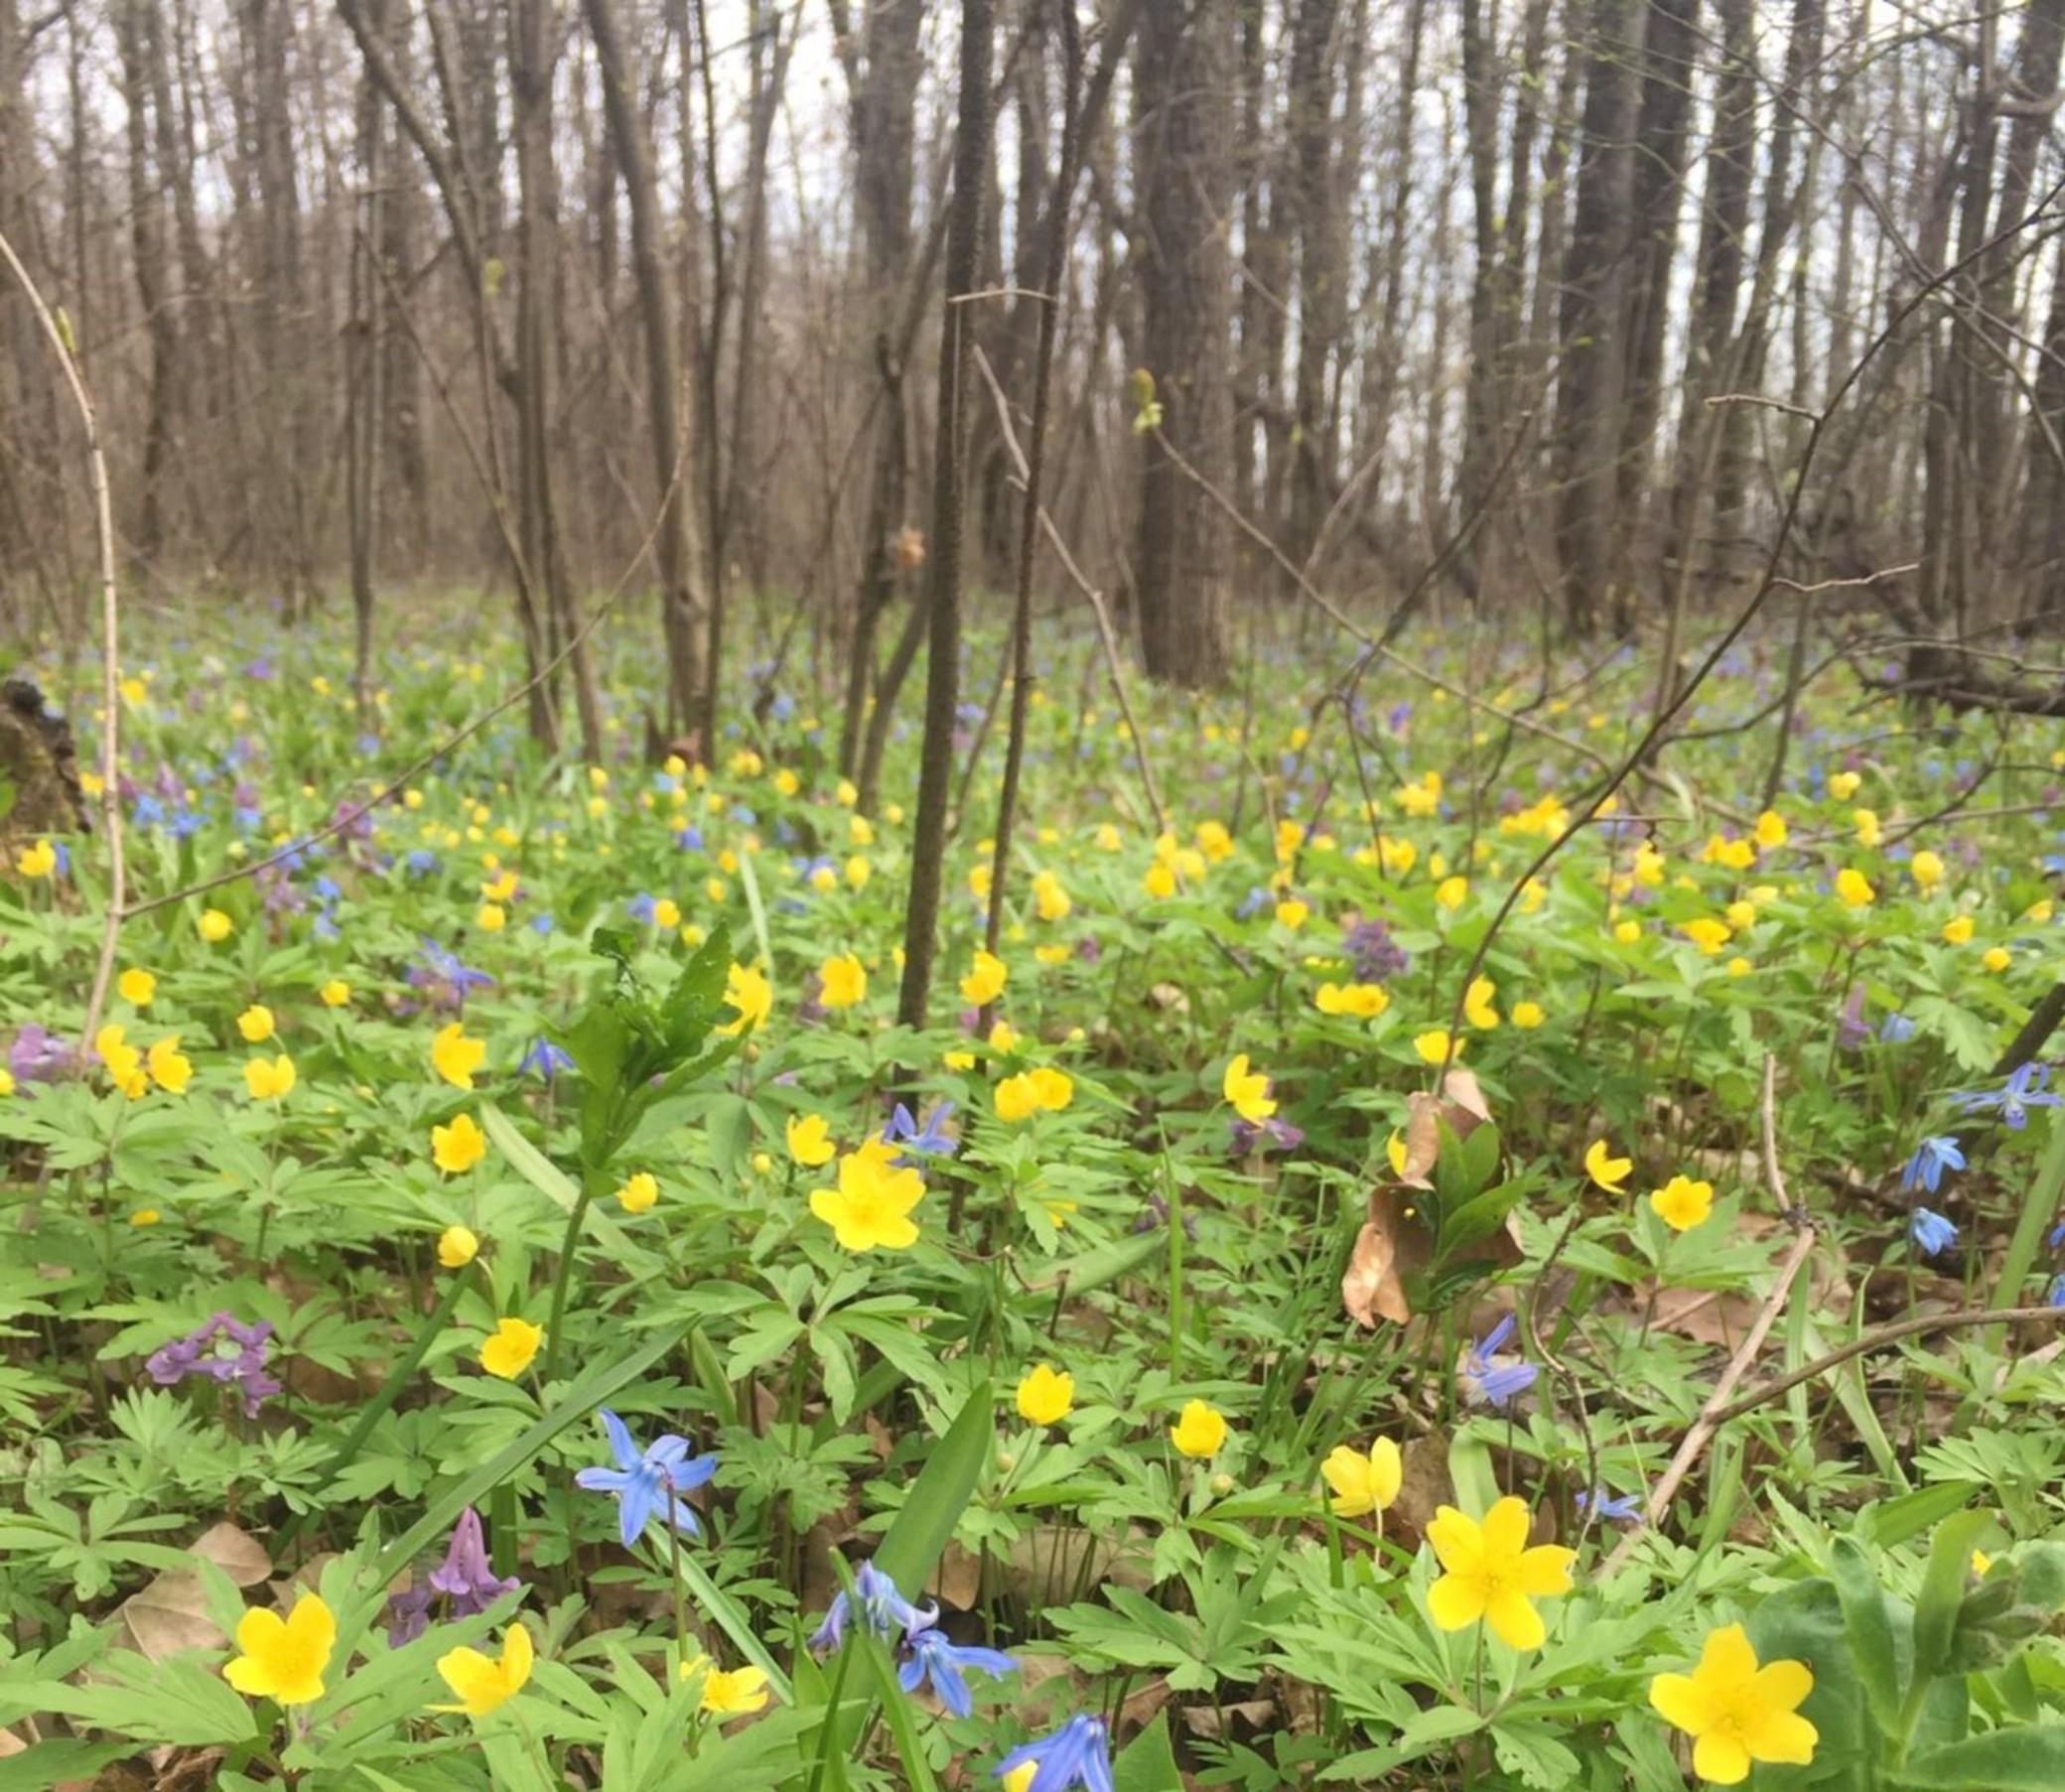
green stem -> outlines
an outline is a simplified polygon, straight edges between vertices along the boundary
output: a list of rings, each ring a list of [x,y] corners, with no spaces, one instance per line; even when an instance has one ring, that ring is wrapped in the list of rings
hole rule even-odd
[[[2037,1177],[2029,1189],[1994,1288],[1991,1306],[2008,1309],[2019,1304],[2023,1288],[2058,1204],[2061,1187],[2065,1187],[2065,1128],[2054,1110],[2050,1123],[2050,1133]],[[1995,1327],[1986,1336],[1987,1347],[1997,1355],[2005,1349],[2005,1327]]]
[[[585,1172],[580,1193],[569,1215],[559,1254],[546,1339],[546,1357],[543,1380],[548,1386],[555,1380],[563,1342],[563,1323],[572,1271],[582,1226],[589,1206],[606,1177],[599,1171]]]

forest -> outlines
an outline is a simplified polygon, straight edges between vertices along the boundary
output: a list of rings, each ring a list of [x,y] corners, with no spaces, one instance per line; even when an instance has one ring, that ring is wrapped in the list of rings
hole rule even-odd
[[[2065,0],[0,0],[0,1792],[2060,1792],[2064,1787],[2065,1259]]]

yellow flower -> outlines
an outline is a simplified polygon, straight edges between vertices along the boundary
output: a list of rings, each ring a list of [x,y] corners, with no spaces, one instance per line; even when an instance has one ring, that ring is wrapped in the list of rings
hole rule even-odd
[[[1982,957],[1982,966],[1988,973],[1998,973],[2007,969],[2011,961],[2011,954],[2006,948],[1996,946],[1987,950]]]
[[[474,1074],[482,1064],[485,1054],[485,1041],[466,1035],[463,1022],[454,1021],[439,1030],[431,1043],[431,1060],[436,1074],[455,1087],[470,1091],[474,1086]]]
[[[1957,945],[1967,943],[1972,939],[1975,929],[1975,919],[1969,914],[1959,914],[1944,923],[1941,936],[1946,943]]]
[[[1192,1399],[1184,1405],[1175,1424],[1170,1428],[1170,1441],[1179,1452],[1192,1458],[1207,1459],[1214,1455],[1224,1444],[1228,1429],[1225,1416],[1202,1400]]]
[[[1489,979],[1480,977],[1472,980],[1465,993],[1464,1016],[1468,1027],[1482,1031],[1497,1028],[1501,1019],[1491,1001],[1496,992],[1494,983]]]
[[[908,1216],[926,1190],[916,1170],[895,1167],[894,1150],[875,1137],[839,1159],[837,1189],[814,1189],[809,1202],[813,1215],[833,1228],[836,1240],[843,1249],[859,1253],[879,1248],[904,1249],[918,1241],[918,1227]]]
[[[1251,1071],[1247,1053],[1237,1053],[1227,1062],[1222,1079],[1222,1095],[1244,1121],[1258,1126],[1276,1113],[1278,1104],[1270,1095],[1271,1084],[1269,1077],[1258,1071]]]
[[[1046,922],[1057,922],[1066,918],[1072,909],[1072,899],[1056,875],[1048,870],[1043,870],[1034,877],[1032,888],[1035,909],[1039,919]]]
[[[616,1192],[620,1205],[626,1213],[636,1215],[648,1211],[656,1202],[658,1195],[658,1185],[655,1177],[648,1172],[638,1172],[631,1173]]]
[[[111,1084],[132,1099],[137,1099],[148,1090],[148,1078],[141,1051],[125,1041],[126,1029],[117,1023],[101,1027],[96,1034],[93,1049],[107,1071]]]
[[[1813,1674],[1803,1662],[1785,1658],[1760,1667],[1753,1648],[1740,1624],[1732,1624],[1708,1634],[1697,1669],[1690,1676],[1673,1673],[1657,1675],[1651,1682],[1650,1704],[1668,1723],[1695,1738],[1694,1770],[1703,1780],[1730,1786],[1746,1780],[1753,1762],[1804,1765],[1811,1762],[1820,1736],[1812,1723],[1798,1715],[1798,1707],[1813,1692]]]
[[[486,1151],[485,1136],[470,1114],[462,1113],[447,1125],[435,1125],[432,1130],[432,1154],[435,1165],[446,1175],[458,1175],[481,1162]]]
[[[1073,1381],[1071,1375],[1042,1364],[1035,1367],[1022,1379],[1017,1388],[1017,1407],[1021,1416],[1031,1423],[1045,1426],[1056,1424],[1071,1412],[1073,1401]]]
[[[177,1095],[185,1092],[191,1079],[193,1068],[191,1062],[180,1050],[181,1034],[173,1034],[155,1042],[149,1049],[146,1057],[148,1073],[153,1081],[166,1092]]]
[[[725,1002],[736,1011],[737,1019],[713,1029],[718,1034],[735,1035],[754,1031],[765,1024],[771,1012],[772,989],[765,975],[757,968],[734,963],[728,973]]]
[[[682,1663],[680,1677],[688,1680],[700,1673],[703,1677],[699,1708],[704,1714],[721,1717],[750,1715],[763,1710],[770,1701],[763,1670],[750,1665],[733,1671],[719,1670],[703,1656]]]
[[[1451,911],[1459,907],[1466,897],[1468,889],[1467,880],[1458,875],[1445,878],[1436,889],[1436,898],[1442,907]]]
[[[1681,1173],[1674,1175],[1663,1188],[1653,1191],[1648,1198],[1652,1209],[1673,1231],[1684,1232],[1703,1223],[1711,1214],[1714,1192],[1711,1183],[1703,1180],[1693,1180]]]
[[[1774,811],[1766,809],[1757,816],[1754,826],[1754,837],[1756,845],[1763,850],[1771,850],[1784,846],[1788,838],[1788,828],[1784,818]]]
[[[1755,902],[1745,899],[1738,899],[1728,903],[1723,912],[1728,926],[1736,932],[1746,931],[1754,927],[1758,918]]]
[[[1680,924],[1678,930],[1694,943],[1703,955],[1716,955],[1731,936],[1731,930],[1726,924],[1711,917],[1699,917]]]
[[[1727,975],[1731,977],[1741,977],[1749,974],[1753,968],[1750,960],[1744,956],[1736,955],[1729,959],[1724,968]]]
[[[1168,864],[1158,861],[1150,866],[1143,879],[1143,888],[1148,895],[1159,899],[1166,898],[1173,895],[1176,887],[1175,873]]]
[[[138,1008],[148,1006],[154,998],[158,980],[152,972],[139,968],[130,968],[122,972],[117,980],[117,992],[122,1000]]]
[[[129,1216],[128,1225],[137,1228],[146,1228],[159,1224],[162,1216],[156,1208],[145,1207],[134,1210]]]
[[[1279,901],[1275,906],[1274,919],[1289,930],[1299,930],[1309,916],[1309,905],[1301,900],[1292,898]]]
[[[350,985],[342,979],[333,978],[325,982],[318,991],[319,998],[325,1006],[333,1009],[346,1006],[350,997]]]
[[[460,1703],[429,1708],[435,1711],[460,1713],[476,1719],[487,1716],[520,1691],[530,1678],[533,1662],[533,1645],[521,1621],[512,1623],[505,1634],[499,1661],[470,1647],[457,1647],[438,1658],[437,1671]]]
[[[483,933],[495,933],[503,930],[506,924],[506,910],[498,903],[484,902],[477,909],[476,924]]]
[[[1320,984],[1314,994],[1314,1005],[1322,1014],[1372,1020],[1383,1014],[1390,1004],[1388,994],[1378,985],[1366,983],[1339,984],[1329,981]]]
[[[1196,846],[1211,863],[1220,863],[1233,854],[1234,846],[1230,833],[1223,823],[1213,819],[1198,824],[1193,835]]]
[[[993,866],[985,861],[976,865],[969,873],[968,884],[971,894],[980,901],[987,901],[991,891],[993,879]]]
[[[964,1000],[979,1008],[992,1004],[1005,988],[1008,978],[1008,969],[1002,960],[985,950],[978,949],[974,955],[973,968],[961,979],[959,987]]]
[[[272,1037],[275,1030],[275,1019],[270,1009],[255,1003],[237,1017],[236,1024],[240,1034],[247,1043],[261,1043]]]
[[[1623,1191],[1623,1184],[1632,1168],[1631,1159],[1612,1157],[1605,1141],[1601,1139],[1593,1141],[1584,1154],[1583,1167],[1595,1184],[1604,1191],[1617,1194]]]
[[[441,1266],[449,1270],[461,1269],[473,1261],[479,1253],[480,1242],[476,1233],[466,1226],[455,1224],[444,1229],[438,1240],[437,1253]]]
[[[1631,917],[1617,921],[1613,929],[1615,940],[1623,944],[1633,944],[1641,938],[1641,928],[1639,922]]]
[[[796,1165],[807,1168],[816,1168],[830,1162],[835,1153],[826,1122],[820,1114],[790,1115],[785,1125],[785,1141],[789,1156]]]
[[[1065,1072],[1042,1066],[1006,1078],[998,1084],[995,1093],[996,1110],[1000,1119],[1010,1123],[1020,1122],[1040,1111],[1062,1111],[1072,1102],[1072,1080]]]
[[[269,1609],[247,1610],[236,1627],[235,1642],[240,1653],[223,1668],[224,1677],[233,1688],[249,1697],[270,1699],[283,1707],[315,1703],[325,1694],[323,1676],[335,1646],[336,1624],[333,1613],[318,1593],[304,1592],[287,1618]]]
[[[1534,1001],[1523,1000],[1513,1005],[1510,1017],[1514,1025],[1521,1030],[1533,1030],[1543,1025],[1546,1018],[1544,1009]]]
[[[254,1101],[269,1101],[281,1099],[295,1087],[297,1079],[296,1069],[291,1057],[281,1052],[274,1058],[257,1057],[246,1060],[242,1069],[248,1092]]]
[[[1970,1568],[1974,1576],[1983,1579],[1990,1571],[1993,1559],[1984,1551],[1973,1549],[1970,1561]]]
[[[1399,806],[1406,815],[1417,818],[1430,817],[1438,812],[1443,785],[1439,772],[1429,770],[1418,781],[1401,784],[1394,793]]]
[[[229,937],[233,930],[233,923],[229,915],[219,909],[210,907],[205,910],[198,918],[196,924],[199,935],[206,943],[219,943]]]
[[[1858,808],[1853,813],[1857,842],[1866,848],[1875,848],[1880,844],[1881,834],[1879,819],[1875,812],[1867,808]]]
[[[1425,1534],[1445,1572],[1429,1590],[1429,1611],[1439,1629],[1452,1632],[1484,1619],[1499,1639],[1518,1651],[1540,1648],[1547,1630],[1532,1600],[1570,1592],[1574,1550],[1557,1546],[1527,1547],[1531,1516],[1521,1499],[1508,1495],[1495,1503],[1480,1524],[1450,1506],[1441,1506]]]
[[[1846,905],[1854,907],[1867,906],[1875,900],[1875,891],[1865,878],[1853,868],[1846,867],[1838,872],[1834,885],[1835,893]]]
[[[1754,863],[1756,852],[1755,844],[1749,839],[1725,839],[1719,835],[1713,835],[1701,853],[1702,861],[1735,871],[1745,870]]]
[[[844,876],[849,887],[857,892],[864,889],[872,876],[872,865],[864,855],[854,854],[847,859],[844,869]]]
[[[1386,1510],[1398,1496],[1402,1481],[1402,1457],[1395,1440],[1379,1437],[1366,1453],[1344,1445],[1336,1447],[1321,1464],[1321,1474],[1332,1491],[1331,1509],[1339,1517],[1352,1518]]]
[[[527,1368],[535,1356],[544,1336],[544,1328],[512,1316],[500,1319],[494,1332],[484,1339],[480,1349],[480,1362],[486,1372],[500,1379],[513,1380]]]
[[[1925,892],[1931,890],[1942,881],[1945,875],[1945,868],[1942,859],[1934,852],[1926,849],[1915,853],[1910,863],[1910,871],[1917,886]]]
[[[1847,801],[1854,796],[1861,781],[1859,774],[1853,771],[1840,771],[1829,774],[1826,784],[1831,795],[1837,801]]]
[[[820,966],[821,1004],[828,1009],[841,1009],[853,1006],[865,999],[868,983],[866,971],[856,955],[828,957]]]
[[[56,850],[48,839],[39,838],[33,845],[20,851],[15,860],[17,872],[24,877],[35,881],[52,877],[57,864]]]
[[[1450,1036],[1446,1029],[1437,1028],[1423,1032],[1415,1036],[1413,1042],[1416,1053],[1429,1065],[1439,1066],[1450,1060]],[[1461,1056],[1461,1041],[1456,1041],[1453,1056]]]

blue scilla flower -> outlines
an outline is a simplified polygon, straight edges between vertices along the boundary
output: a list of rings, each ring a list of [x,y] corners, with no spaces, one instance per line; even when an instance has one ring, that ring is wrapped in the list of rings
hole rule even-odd
[[[656,906],[656,898],[648,893],[640,893],[626,902],[626,912],[632,920],[643,925],[652,925]]]
[[[424,876],[436,871],[439,862],[436,855],[427,849],[417,848],[406,854],[403,863],[406,873],[411,876]]]
[[[1950,1220],[1926,1207],[1916,1207],[1911,1214],[1908,1229],[1910,1239],[1923,1257],[1934,1257],[1953,1245],[1957,1238],[1957,1228]]]
[[[927,1682],[943,1707],[954,1717],[966,1719],[973,1714],[973,1697],[964,1675],[971,1668],[995,1679],[1019,1671],[1015,1659],[992,1648],[953,1645],[939,1630],[927,1628],[908,1640],[909,1653],[898,1669],[898,1683],[907,1694]]]
[[[2058,1106],[2065,1097],[2046,1089],[2050,1066],[2040,1062],[2029,1062],[2011,1072],[2000,1090],[1960,1093],[1953,1098],[1964,1112],[1996,1112],[2010,1130],[2022,1130],[2027,1124],[2029,1108]]]
[[[1000,1780],[1028,1763],[1036,1764],[1036,1769],[1025,1792],[1063,1792],[1078,1785],[1090,1792],[1115,1792],[1105,1724],[1093,1717],[1078,1715],[1050,1735],[1025,1743],[1005,1756],[994,1771]]]
[[[1958,1140],[1954,1135],[1925,1136],[1903,1170],[1901,1183],[1903,1191],[1912,1192],[1918,1187],[1931,1194],[1938,1193],[1945,1170],[1962,1171],[1968,1165]]]
[[[675,831],[673,838],[676,849],[684,851],[701,851],[704,845],[703,836],[699,828],[692,825],[686,825]]]
[[[548,1038],[539,1035],[520,1060],[519,1072],[537,1075],[549,1081],[562,1071],[571,1068],[573,1061],[567,1053]]]
[[[1881,1025],[1878,1035],[1882,1043],[1902,1044],[1912,1039],[1917,1032],[1916,1025],[1910,1018],[1898,1013],[1887,1014]]]
[[[2065,1307],[2065,1275],[2060,1275],[2053,1278],[2046,1295],[2046,1305],[2055,1308]]]
[[[699,1536],[699,1525],[691,1508],[668,1495],[689,1492],[709,1481],[719,1462],[716,1453],[695,1454],[687,1440],[674,1434],[663,1435],[641,1451],[621,1419],[605,1408],[599,1412],[617,1467],[587,1467],[576,1472],[576,1484],[586,1490],[612,1493],[619,1500],[620,1540],[627,1549],[635,1543],[655,1516],[671,1516],[675,1527],[691,1536]]]
[[[883,1143],[899,1146],[899,1157],[905,1152],[927,1155],[954,1156],[958,1143],[940,1129],[954,1110],[954,1103],[950,1100],[939,1103],[919,1125],[904,1102],[897,1102],[882,1134]]]
[[[1574,1496],[1579,1509],[1593,1509],[1600,1520],[1639,1523],[1643,1520],[1643,1499],[1639,1494],[1616,1496],[1602,1494],[1595,1495],[1583,1489]]]
[[[541,910],[532,916],[528,924],[533,932],[542,936],[550,934],[554,926],[553,916],[548,912]]]
[[[938,1606],[916,1607],[902,1595],[891,1577],[865,1562],[855,1574],[855,1589],[866,1624],[878,1636],[887,1639],[900,1633],[908,1641],[936,1625]],[[836,1650],[841,1644],[854,1607],[847,1592],[843,1589],[834,1596],[823,1620],[808,1642],[813,1652]]]
[[[1522,1361],[1499,1363],[1494,1360],[1516,1329],[1513,1315],[1504,1315],[1483,1339],[1473,1342],[1467,1351],[1461,1373],[1466,1393],[1476,1402],[1503,1409],[1533,1386],[1539,1372],[1536,1365]]]

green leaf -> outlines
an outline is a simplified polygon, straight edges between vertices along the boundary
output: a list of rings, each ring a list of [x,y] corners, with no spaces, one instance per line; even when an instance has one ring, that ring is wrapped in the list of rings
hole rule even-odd
[[[1851,1643],[1855,1670],[1879,1727],[1890,1730],[1897,1722],[1901,1694],[1895,1658],[1894,1637],[1872,1558],[1851,1537],[1839,1537],[1832,1546],[1832,1574]]]
[[[420,1521],[387,1547],[379,1559],[380,1574],[368,1603],[383,1601],[387,1585],[401,1568],[449,1531],[465,1507],[478,1503],[490,1489],[523,1466],[568,1428],[590,1414],[606,1400],[646,1373],[678,1344],[688,1328],[685,1324],[663,1330],[644,1346],[613,1365],[595,1365],[569,1388],[557,1405],[490,1460],[460,1479],[429,1505]]]
[[[1963,1512],[1947,1520],[1935,1532],[1916,1602],[1914,1622],[1914,1685],[1937,1675],[1947,1664],[1970,1572],[1971,1552],[1993,1520],[1986,1512]]]
[[[2065,1723],[1996,1729],[1912,1756],[1895,1780],[1895,1785],[1935,1792],[2056,1792],[2065,1785]]]
[[[1113,1792],[1181,1792],[1182,1782],[1174,1760],[1166,1712],[1157,1713],[1153,1722],[1120,1752],[1113,1764]]]
[[[991,1384],[986,1377],[975,1384],[940,1443],[929,1455],[874,1558],[875,1566],[913,1598],[930,1576],[976,1488],[996,1443]]]
[[[34,1743],[23,1752],[0,1760],[0,1792],[41,1792],[65,1782],[99,1783],[95,1777],[102,1766],[139,1752],[139,1745],[131,1742],[95,1742],[67,1737],[47,1739]]]
[[[1946,1481],[1870,1505],[1859,1514],[1854,1531],[1858,1540],[1881,1549],[1891,1549],[1925,1532],[1967,1505],[1973,1494],[1972,1483],[1964,1481]]]
[[[579,1185],[520,1134],[512,1121],[492,1104],[483,1103],[479,1111],[482,1129],[517,1174],[571,1215],[579,1199]],[[586,1230],[620,1261],[637,1251],[627,1236],[603,1210],[600,1202],[590,1202],[584,1222]]]

